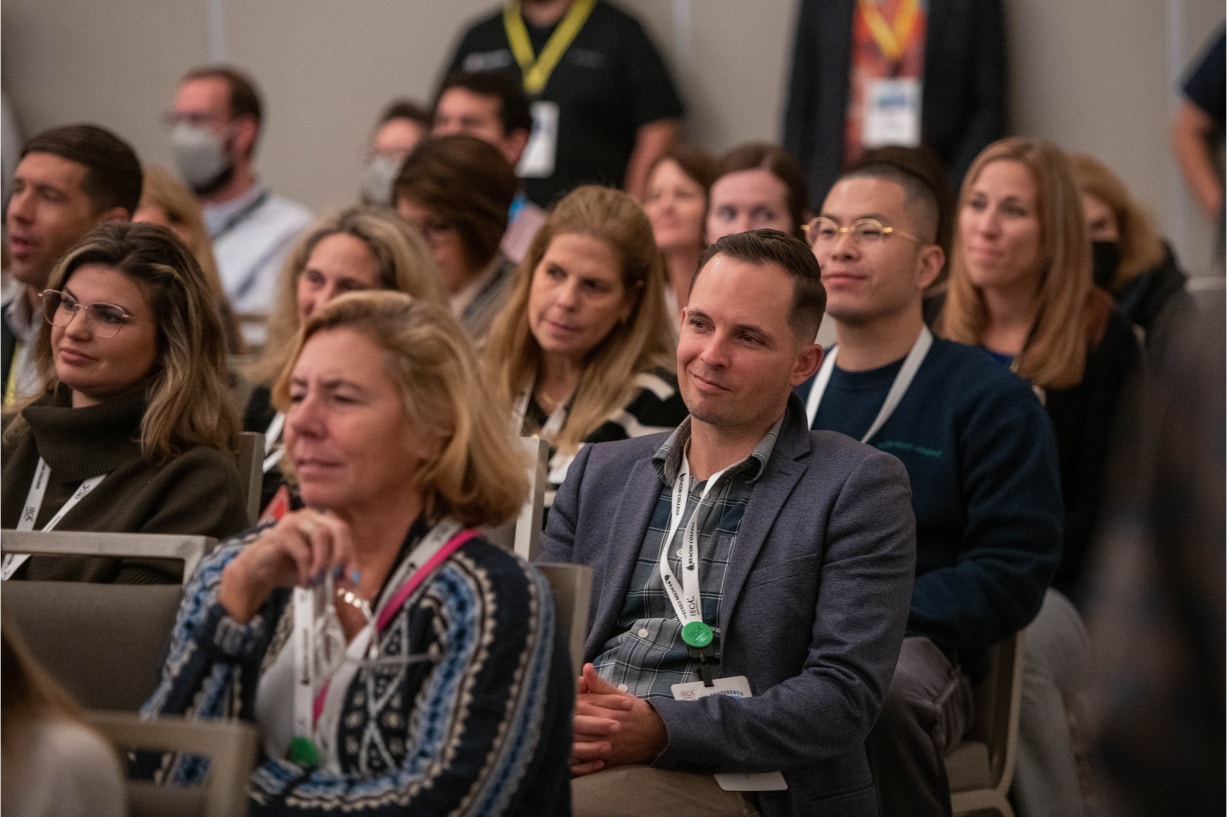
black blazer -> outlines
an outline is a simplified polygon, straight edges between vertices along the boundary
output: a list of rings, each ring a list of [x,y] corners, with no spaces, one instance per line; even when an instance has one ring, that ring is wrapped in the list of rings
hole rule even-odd
[[[1004,22],[1001,0],[929,0],[922,95],[922,141],[935,150],[947,165],[955,192],[972,160],[985,147],[1005,134],[1005,75]],[[806,168],[812,207],[817,212],[842,168],[845,151],[844,135],[848,93],[852,30],[856,0],[800,0],[784,127],[784,145]]]

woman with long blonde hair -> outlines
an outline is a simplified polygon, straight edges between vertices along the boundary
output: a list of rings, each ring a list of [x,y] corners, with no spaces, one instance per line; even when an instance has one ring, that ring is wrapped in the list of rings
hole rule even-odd
[[[947,296],[936,329],[948,338],[981,347],[1030,382],[1043,399],[1056,433],[1064,514],[1063,557],[1038,617],[1027,629],[1023,712],[1014,795],[1022,815],[1081,814],[1081,801],[1064,700],[1077,698],[1086,662],[1086,634],[1075,606],[1104,498],[1109,443],[1127,383],[1140,367],[1140,351],[1128,321],[1116,311],[1110,295],[1093,285],[1091,251],[1080,196],[1069,160],[1057,146],[1037,138],[1013,137],[990,144],[971,164],[960,193]]]
[[[119,817],[128,813],[122,768],[114,747],[89,726],[81,710],[66,690],[39,664],[6,611],[0,618],[0,755],[4,769],[0,803],[8,813],[32,817]]]
[[[1091,252],[1080,197],[1069,160],[1057,146],[1039,139],[1014,137],[994,142],[973,161],[961,190],[946,302],[937,322],[938,332],[956,341],[982,346],[1041,391],[1055,427],[1066,510],[1065,555],[1053,586],[1074,593],[1101,504],[1110,430],[1127,381],[1140,364],[1140,352],[1128,322],[1115,309],[1110,295],[1093,286]]]
[[[498,394],[513,411],[513,425],[519,434],[542,436],[550,445],[548,505],[582,443],[626,438],[673,428],[687,415],[674,376],[674,331],[664,309],[665,272],[649,220],[640,207],[625,193],[600,186],[582,186],[561,200],[549,214],[519,267],[511,298],[492,326],[485,347],[486,363]]]

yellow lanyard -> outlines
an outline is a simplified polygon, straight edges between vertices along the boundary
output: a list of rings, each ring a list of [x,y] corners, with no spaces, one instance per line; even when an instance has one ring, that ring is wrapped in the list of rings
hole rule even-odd
[[[505,30],[513,54],[522,71],[525,91],[530,95],[537,95],[545,88],[550,76],[586,21],[595,4],[595,0],[575,0],[557,28],[550,37],[539,56],[534,56],[526,25],[521,17],[519,0],[514,0],[505,6],[503,17]]]
[[[18,370],[17,361],[19,358],[22,344],[19,340],[15,345],[10,362],[10,370],[5,387],[3,398],[3,406],[12,406],[16,400],[16,391],[18,375]]]
[[[878,2],[874,0],[859,0],[859,7],[874,39],[883,54],[893,63],[898,63],[914,29],[919,12],[920,0],[903,0],[902,6],[895,15],[894,25],[887,23],[881,12]]]

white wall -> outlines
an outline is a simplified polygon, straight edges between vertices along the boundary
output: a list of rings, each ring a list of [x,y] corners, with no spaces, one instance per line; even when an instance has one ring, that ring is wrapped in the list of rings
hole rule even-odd
[[[5,0],[0,10],[0,77],[25,134],[72,121],[98,121],[128,138],[146,161],[170,161],[159,116],[169,107],[179,75],[191,67],[221,56],[251,71],[262,89],[268,109],[259,159],[260,170],[275,188],[321,211],[350,202],[356,194],[364,141],[374,118],[388,99],[402,94],[426,100],[463,24],[495,6],[493,0],[128,0]],[[1093,152],[1116,169],[1159,219],[1192,273],[1206,271],[1213,234],[1183,187],[1171,152],[1168,124],[1181,74],[1225,15],[1218,0],[1008,0],[1011,131],[1051,138],[1069,149]],[[691,140],[716,151],[750,138],[779,138],[795,0],[620,0],[644,21],[673,68],[689,106],[687,133]]]

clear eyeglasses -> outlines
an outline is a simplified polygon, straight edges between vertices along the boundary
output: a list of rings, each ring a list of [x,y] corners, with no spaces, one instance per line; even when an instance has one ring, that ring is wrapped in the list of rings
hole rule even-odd
[[[127,324],[134,320],[134,316],[121,306],[102,302],[82,303],[70,294],[58,290],[48,289],[39,294],[44,319],[53,326],[64,328],[70,324],[80,310],[84,310],[86,318],[96,336],[105,339],[113,338]]]
[[[878,246],[890,235],[896,235],[924,244],[929,242],[917,236],[896,228],[884,225],[876,219],[868,218],[859,219],[849,226],[841,227],[832,219],[820,216],[811,220],[805,227],[805,234],[809,245],[813,248],[834,243],[843,233],[850,233],[855,244],[859,246]]]

